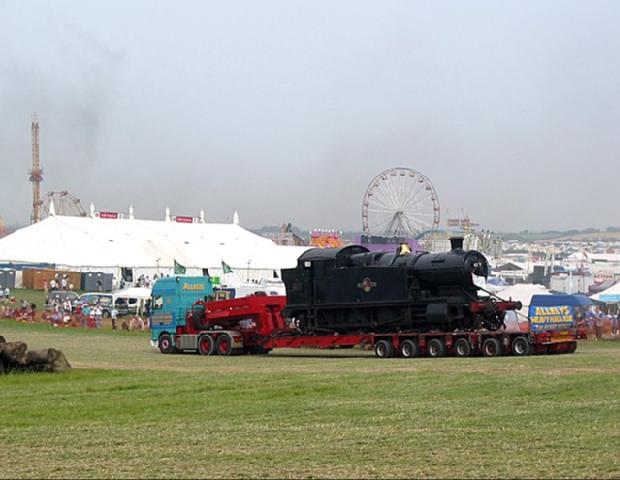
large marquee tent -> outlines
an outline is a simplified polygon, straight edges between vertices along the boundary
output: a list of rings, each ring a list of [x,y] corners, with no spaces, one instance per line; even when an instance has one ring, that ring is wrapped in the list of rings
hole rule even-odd
[[[272,241],[248,231],[237,224],[185,223],[131,219],[113,219],[52,215],[40,222],[18,230],[9,236],[0,239],[0,265],[20,269],[32,265],[47,265],[57,268],[78,271],[99,271],[112,273],[120,280],[122,272],[131,271],[134,278],[140,275],[173,274],[175,264],[185,267],[187,275],[202,275],[207,268],[211,276],[223,276],[230,269],[238,279],[248,280],[271,279],[283,268],[295,267],[297,259],[308,247],[279,246]]]

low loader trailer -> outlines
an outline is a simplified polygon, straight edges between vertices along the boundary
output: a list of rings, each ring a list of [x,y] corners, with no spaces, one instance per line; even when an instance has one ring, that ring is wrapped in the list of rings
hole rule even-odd
[[[287,303],[286,296],[253,295],[248,297],[220,300],[197,300],[183,315],[173,301],[163,300],[162,304],[171,306],[173,314],[158,315],[156,310],[150,319],[152,342],[162,353],[195,352],[205,355],[266,354],[276,348],[321,348],[326,349],[359,347],[373,349],[378,358],[400,357],[404,358],[457,356],[464,357],[479,355],[490,357],[505,355],[523,356],[533,354],[572,353],[577,349],[577,333],[575,322],[568,322],[568,310],[549,306],[539,311],[535,322],[524,332],[491,331],[485,330],[442,332],[409,332],[307,335],[300,332],[293,320],[288,320],[281,314]],[[562,328],[557,328],[559,314],[564,314]],[[196,291],[200,287],[188,286]]]

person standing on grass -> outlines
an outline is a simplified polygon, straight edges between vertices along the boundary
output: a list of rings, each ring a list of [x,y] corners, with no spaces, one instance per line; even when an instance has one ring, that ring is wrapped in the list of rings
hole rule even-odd
[[[595,313],[594,323],[595,331],[595,337],[596,341],[601,340],[602,336],[603,328],[603,324],[604,320],[602,311],[598,308]]]
[[[90,317],[91,313],[91,307],[88,303],[84,303],[81,308],[81,315],[80,319],[82,328],[83,327],[87,327],[88,325],[88,321]]]
[[[64,316],[68,316],[71,314],[72,310],[72,305],[70,300],[68,299],[66,299],[63,303]]]
[[[110,313],[112,325],[112,329],[115,330],[116,330],[116,320],[118,315],[118,311],[116,308],[116,306],[113,306],[111,311]]]
[[[95,328],[99,329],[100,327],[101,329],[102,311],[100,305],[96,304],[93,310],[95,322]]]
[[[89,311],[87,323],[88,328],[95,328],[95,305],[93,304],[89,306]]]

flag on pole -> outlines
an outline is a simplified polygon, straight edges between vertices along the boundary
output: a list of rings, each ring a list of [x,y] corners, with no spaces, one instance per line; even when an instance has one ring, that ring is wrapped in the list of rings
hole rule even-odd
[[[177,262],[175,258],[174,263],[174,273],[177,274],[185,274],[186,272],[186,267]]]
[[[222,269],[224,274],[230,273],[233,271],[229,265],[227,265],[223,260],[221,261]]]

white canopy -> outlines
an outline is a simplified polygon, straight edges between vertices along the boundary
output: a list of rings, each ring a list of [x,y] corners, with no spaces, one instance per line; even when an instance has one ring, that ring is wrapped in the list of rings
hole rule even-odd
[[[201,273],[201,269],[208,268],[211,275],[222,274],[222,261],[234,270],[247,272],[249,277],[257,277],[248,273],[262,270],[262,276],[268,277],[271,270],[294,267],[298,258],[308,247],[278,246],[272,241],[248,231],[236,224],[179,223],[168,221],[158,221],[127,219],[109,219],[85,217],[51,216],[38,223],[23,228],[0,240],[0,263],[46,263],[78,270],[83,270],[132,268],[170,271],[174,266],[175,261],[188,269],[188,273]]]
[[[546,295],[551,293],[544,286],[536,284],[516,284],[498,291],[497,295],[503,299],[507,300],[520,301],[526,309],[530,304],[533,295]],[[523,312],[527,310],[522,310]]]
[[[591,296],[591,299],[598,301],[610,303],[615,303],[620,302],[620,283],[617,283],[603,291]]]

